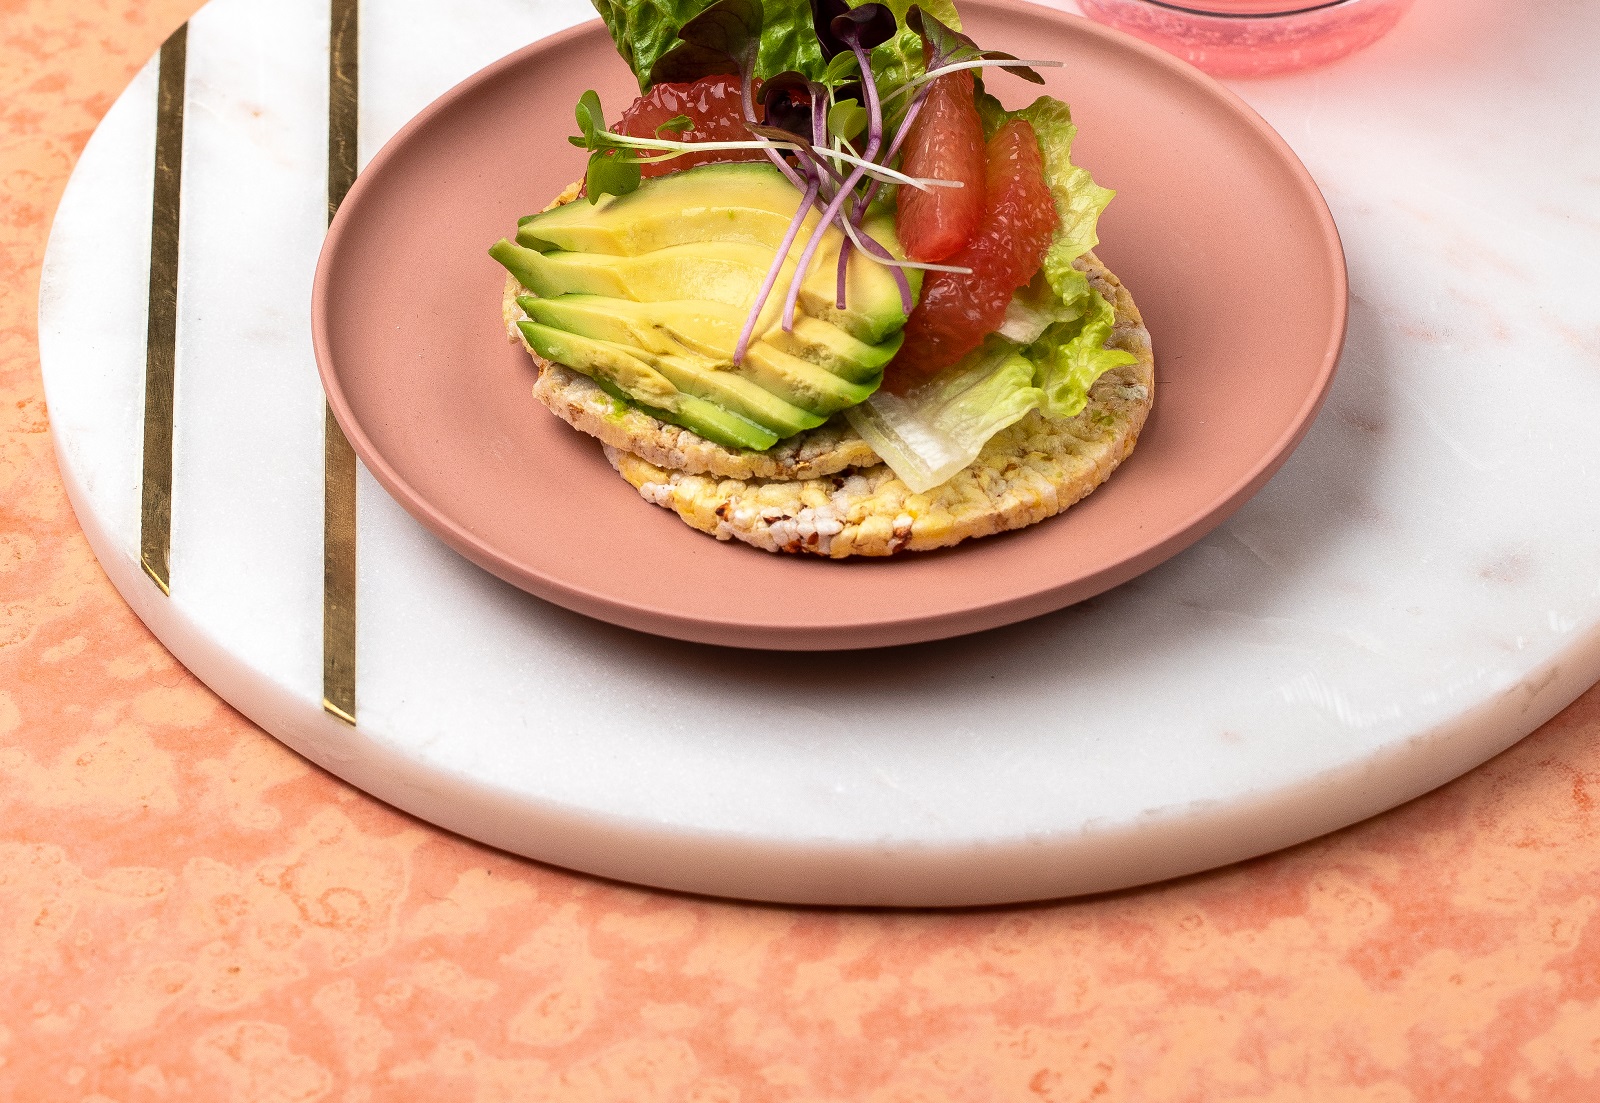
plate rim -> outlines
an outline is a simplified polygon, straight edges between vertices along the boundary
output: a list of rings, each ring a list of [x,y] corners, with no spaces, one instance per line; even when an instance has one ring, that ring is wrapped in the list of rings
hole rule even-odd
[[[1332,266],[1334,300],[1327,343],[1311,387],[1286,429],[1233,485],[1187,513],[1187,519],[1099,570],[1003,600],[940,608],[936,612],[811,626],[786,626],[780,639],[766,626],[665,611],[620,599],[572,581],[534,571],[461,525],[403,478],[365,434],[345,395],[335,368],[326,306],[342,242],[366,191],[376,186],[386,163],[454,102],[525,63],[527,58],[604,28],[597,17],[531,41],[451,86],[409,119],[362,168],[332,221],[319,252],[313,283],[310,320],[314,356],[328,407],[355,453],[387,493],[428,530],[474,564],[519,589],[583,615],[654,635],[712,645],[787,651],[849,651],[927,642],[973,634],[1040,616],[1097,596],[1151,569],[1195,543],[1232,516],[1277,472],[1305,437],[1327,397],[1345,345],[1349,318],[1349,268],[1336,222],[1315,179],[1284,138],[1238,95],[1205,72],[1142,40],[1079,15],[1025,0],[966,0],[971,7],[998,9],[1064,24],[1109,49],[1132,52],[1226,105],[1274,155],[1317,223],[1324,256]],[[1076,596],[1059,600],[1068,589]]]

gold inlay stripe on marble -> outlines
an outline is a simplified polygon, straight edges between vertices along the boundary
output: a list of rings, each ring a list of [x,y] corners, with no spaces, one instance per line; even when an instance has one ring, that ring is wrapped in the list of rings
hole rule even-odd
[[[147,332],[140,526],[140,560],[142,569],[166,594],[170,594],[170,561],[173,465],[173,435],[179,253],[179,236],[188,24],[183,24],[164,42],[159,54],[152,226]]]
[[[351,724],[355,724],[355,671],[356,469],[354,453],[330,410],[325,411],[324,600],[323,607],[323,706],[329,713]]]
[[[328,713],[349,724],[356,724],[356,460],[352,449],[330,409],[325,408],[325,457],[323,643],[323,707]],[[327,202],[330,223],[357,174],[359,0],[331,0]]]

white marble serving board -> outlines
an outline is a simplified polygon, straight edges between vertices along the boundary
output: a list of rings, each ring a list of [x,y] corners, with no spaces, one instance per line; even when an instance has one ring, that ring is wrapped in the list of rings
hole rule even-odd
[[[188,42],[171,598],[138,569],[139,485],[156,75],[149,66],[114,106],[86,149],[57,215],[41,288],[41,358],[62,471],[80,519],[111,580],[165,644],[223,697],[297,751],[378,797],[471,837],[563,866],[657,886],[791,902],[958,905],[1084,893],[1165,878],[1272,850],[1379,812],[1456,776],[1533,730],[1600,676],[1600,106],[1591,46],[1600,40],[1600,5],[1578,0],[1527,7],[1490,0],[1424,0],[1384,43],[1325,71],[1235,86],[1291,142],[1322,186],[1344,235],[1353,286],[1349,344],[1327,408],[1283,471],[1231,521],[1169,563],[1085,605],[981,636],[884,652],[796,658],[675,643],[589,621],[507,587],[449,551],[360,473],[357,729],[320,709],[322,403],[308,329],[310,283],[325,223],[328,0],[216,0],[193,18]],[[582,0],[368,0],[361,9],[361,154],[363,163],[418,109],[466,75],[523,43],[591,16]],[[555,141],[569,119],[522,138]]]

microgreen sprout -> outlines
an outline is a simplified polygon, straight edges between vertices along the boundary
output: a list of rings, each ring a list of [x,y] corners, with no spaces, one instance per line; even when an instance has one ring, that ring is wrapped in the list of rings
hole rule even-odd
[[[865,158],[829,147],[818,150],[809,140],[784,130],[749,124],[748,129],[761,137],[746,141],[691,142],[657,138],[641,138],[602,129],[581,137],[568,138],[571,144],[592,150],[591,172],[597,157],[607,157],[607,163],[631,164],[636,165],[670,160],[682,155],[715,151],[762,150],[804,155],[808,160],[820,161],[824,157],[836,157],[861,169],[863,173],[877,179],[926,190],[937,187],[962,187],[962,182],[914,177]],[[607,194],[626,195],[637,187],[637,183],[623,190],[601,189]],[[639,151],[661,151],[661,156],[641,157]],[[590,188],[592,198],[599,198]],[[615,155],[614,163],[607,155]]]
[[[836,100],[826,115],[826,130],[842,140],[848,142],[853,140],[867,129],[869,116],[866,111],[857,100],[850,98]]]
[[[1035,74],[1032,67],[1064,67],[1064,62],[1049,60],[1035,60],[979,58],[981,59],[953,63],[930,69],[922,75],[902,85],[885,97],[885,103],[890,102],[906,94],[920,89],[938,77],[954,72],[992,67],[1012,69],[1020,74]]]
[[[733,358],[735,364],[741,364],[747,351],[763,308],[772,291],[788,257],[789,252],[806,216],[812,208],[818,192],[819,178],[814,175],[808,182],[795,218],[791,222],[774,258],[763,284],[757,294],[754,307],[747,317],[736,346]]]

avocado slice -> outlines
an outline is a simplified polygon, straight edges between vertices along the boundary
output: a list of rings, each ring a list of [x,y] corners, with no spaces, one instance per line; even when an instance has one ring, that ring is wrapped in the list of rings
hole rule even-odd
[[[781,244],[803,197],[770,163],[742,162],[706,165],[644,181],[636,191],[622,197],[605,195],[596,203],[572,202],[520,221],[516,243],[543,252],[555,250],[633,256],[676,245],[716,241],[740,242],[774,249]],[[813,211],[801,228],[802,241],[809,234],[821,215]]]
[[[523,295],[517,303],[539,323],[634,349],[694,359],[704,368],[745,377],[793,406],[824,416],[865,400],[880,383],[882,368],[902,342],[900,333],[879,345],[865,345],[825,322],[801,316],[792,335],[775,326],[762,339],[752,344],[743,363],[735,368],[730,361],[744,317],[737,309],[702,301],[639,303],[588,295],[566,295],[550,300]],[[655,361],[641,351],[634,353],[655,365]],[[801,350],[805,355],[790,353],[789,347]],[[682,389],[688,389],[677,379],[671,380]]]
[[[724,410],[712,403],[689,396],[681,396],[678,410],[668,411],[640,403],[605,379],[595,378],[594,382],[610,396],[629,407],[636,408],[662,421],[688,429],[710,441],[730,448],[763,451],[775,444],[778,439],[769,432]]]
[[[730,361],[747,316],[740,309],[702,300],[687,300],[641,303],[594,295],[568,294],[545,300],[531,295],[518,297],[517,303],[536,321],[586,336],[661,353],[681,353],[685,348],[716,361]],[[756,343],[765,343],[851,381],[864,381],[876,375],[895,355],[904,339],[900,332],[875,345],[865,344],[829,323],[801,314],[796,317],[793,332],[784,332],[778,322],[779,306],[764,312]]]
[[[780,438],[776,433],[715,403],[678,390],[668,379],[629,350],[528,321],[518,322],[521,332],[540,355],[590,376],[611,395],[640,406],[657,418],[683,427],[725,447],[767,450]]]
[[[704,299],[736,306],[750,302],[765,273],[765,265],[771,262],[772,250],[743,243],[709,242],[669,247],[636,257],[562,251],[543,253],[511,246],[520,250],[517,258],[530,280],[522,280],[522,272],[511,269],[529,290],[546,299],[571,292],[647,302],[682,299]]]
[[[518,322],[519,329],[532,347],[546,359],[567,365],[594,377],[605,377],[637,400],[665,409],[673,409],[680,396],[676,387],[647,363],[620,346],[590,341],[567,332],[528,321]]]
[[[764,342],[751,345],[739,370],[758,385],[794,405],[819,413],[831,414],[864,401],[876,390],[881,380],[881,371],[865,382],[853,381],[822,369],[816,365],[783,352]]]
[[[506,269],[525,289],[536,290],[534,285],[541,280],[534,262],[541,256],[538,252],[515,244],[509,240],[501,239],[489,248],[489,255]]]
[[[683,393],[712,402],[773,432],[780,438],[821,425],[832,411],[819,414],[791,403],[749,378],[732,370],[720,370],[710,362],[692,355],[640,353],[660,373]]]
[[[715,359],[729,360],[745,315],[736,308],[701,300],[682,300],[647,303],[586,294],[568,294],[546,299],[530,295],[517,298],[518,305],[538,322],[600,340],[611,341],[659,353],[682,353],[687,350]]]
[[[876,344],[868,344],[857,339],[830,323],[811,317],[797,316],[793,331],[787,333],[777,326],[764,334],[763,341],[778,350],[823,367],[844,378],[856,382],[865,382],[879,375],[903,344],[904,334],[902,329]]]

